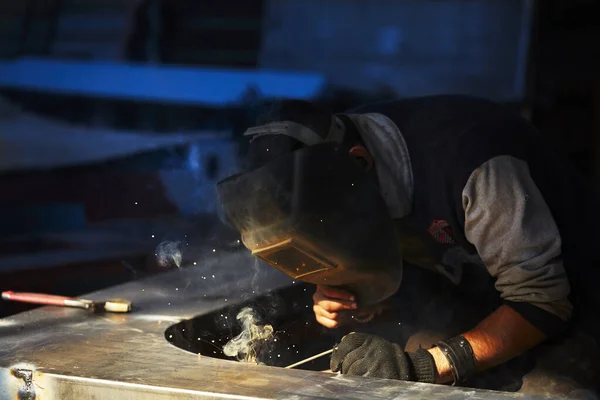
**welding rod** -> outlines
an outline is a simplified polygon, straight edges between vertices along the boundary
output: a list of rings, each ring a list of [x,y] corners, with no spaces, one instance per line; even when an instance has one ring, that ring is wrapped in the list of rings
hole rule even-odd
[[[285,367],[286,369],[293,368],[300,365],[304,364],[308,362],[324,356],[330,354],[335,350],[331,349],[310,357]]]
[[[1,298],[5,300],[29,303],[43,305],[52,305],[56,306],[81,308],[91,310],[102,310],[107,312],[124,313],[131,311],[131,302],[123,299],[111,299],[99,302],[90,300],[61,296],[38,293],[15,292],[11,291],[1,292]]]

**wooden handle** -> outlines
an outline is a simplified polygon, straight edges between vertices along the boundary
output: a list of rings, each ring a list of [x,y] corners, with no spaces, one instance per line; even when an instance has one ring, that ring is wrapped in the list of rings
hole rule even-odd
[[[36,293],[18,292],[6,291],[2,293],[2,298],[6,300],[46,305],[65,306],[69,305],[69,303],[75,301],[77,302],[79,300],[72,298],[68,297]]]

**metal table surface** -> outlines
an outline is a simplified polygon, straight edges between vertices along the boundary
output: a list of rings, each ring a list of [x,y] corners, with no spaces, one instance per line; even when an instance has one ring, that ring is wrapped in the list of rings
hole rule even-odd
[[[146,279],[131,282],[94,293],[86,297],[99,300],[114,297],[128,298],[136,308],[129,314],[94,314],[84,310],[53,307],[44,307],[0,320],[0,400],[11,399],[29,400],[40,399],[267,399],[490,399],[535,398],[523,395],[389,380],[344,376],[318,372],[251,365],[196,355],[173,346],[164,337],[165,330],[176,322],[213,311],[241,300],[244,293],[258,292],[291,284],[289,279],[274,269],[259,266],[244,253],[229,253],[219,257],[206,258],[195,266],[167,272]]]

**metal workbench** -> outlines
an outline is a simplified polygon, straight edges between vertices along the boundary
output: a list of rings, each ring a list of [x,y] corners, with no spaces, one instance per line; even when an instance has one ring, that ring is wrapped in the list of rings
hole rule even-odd
[[[173,270],[143,280],[135,281],[91,294],[86,297],[98,300],[114,297],[128,298],[135,306],[131,314],[94,314],[85,310],[45,307],[0,320],[0,400],[67,399],[291,399],[494,399],[534,398],[516,394],[465,389],[448,386],[343,376],[319,372],[250,365],[198,355],[173,346],[165,339],[165,330],[180,321],[211,312],[241,300],[245,296],[272,288],[279,288],[292,284],[287,277],[273,269],[262,267],[244,253],[230,253],[217,257],[218,251],[214,257],[199,260],[196,266]]]

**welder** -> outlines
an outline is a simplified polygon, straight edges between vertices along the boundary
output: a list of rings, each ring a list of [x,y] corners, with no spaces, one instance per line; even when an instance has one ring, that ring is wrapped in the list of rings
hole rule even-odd
[[[373,333],[355,332],[344,335],[331,356],[331,370],[345,374],[423,382],[497,388],[483,377],[498,381],[500,371],[518,371],[530,377],[543,370],[537,389],[522,380],[510,390],[566,394],[593,393],[599,380],[595,289],[599,278],[593,194],[566,159],[529,122],[514,111],[489,100],[460,95],[441,95],[379,102],[334,115],[306,101],[288,100],[277,102],[244,135],[251,141],[244,171],[219,183],[219,192],[226,217],[241,233],[244,245],[258,257],[296,279],[315,284],[314,309],[317,321],[328,329],[372,320],[393,303],[406,312],[412,331],[418,331],[421,323],[426,334],[388,340]],[[526,370],[524,360],[532,360],[533,366]]]

